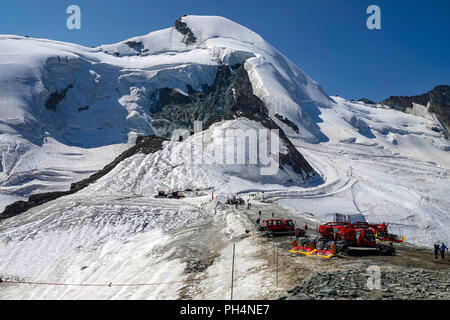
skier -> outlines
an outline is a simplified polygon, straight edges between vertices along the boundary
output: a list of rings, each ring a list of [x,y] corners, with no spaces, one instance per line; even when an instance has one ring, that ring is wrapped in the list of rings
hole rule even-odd
[[[304,227],[305,233],[308,229],[307,224],[305,223]]]
[[[440,246],[441,256],[441,257],[444,261],[445,257],[445,251],[447,250],[448,253],[448,248],[446,247],[444,243],[442,243],[442,245]]]
[[[439,252],[440,248],[439,249],[439,244],[435,243],[437,244],[434,244],[434,249],[435,259],[438,259]]]

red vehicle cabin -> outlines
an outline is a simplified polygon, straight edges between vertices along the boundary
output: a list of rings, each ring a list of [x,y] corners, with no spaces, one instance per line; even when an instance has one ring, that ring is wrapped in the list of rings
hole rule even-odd
[[[359,229],[355,229],[355,233],[356,243],[358,247],[376,247],[376,244],[375,235],[372,229],[366,228],[361,228]]]
[[[262,221],[262,225],[263,229],[272,233],[281,233],[294,234],[295,232],[295,226],[292,220],[290,219],[272,219],[268,220],[264,220]]]
[[[353,226],[351,225],[343,225],[341,226],[333,227],[333,240],[336,241],[344,240],[348,241],[352,241],[352,239],[354,239],[355,234],[355,230]]]
[[[344,227],[347,228],[351,228],[352,226],[350,223],[346,222],[329,222],[320,226],[319,227],[319,234],[324,238],[333,238],[333,235],[336,230],[336,233],[339,229]]]

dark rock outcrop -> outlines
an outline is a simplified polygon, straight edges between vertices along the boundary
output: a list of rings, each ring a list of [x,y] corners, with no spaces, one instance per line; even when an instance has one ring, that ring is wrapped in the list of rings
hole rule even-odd
[[[18,201],[6,207],[4,211],[0,215],[0,220],[1,220],[15,216],[24,212],[31,208],[35,207],[64,196],[72,194],[81,190],[88,186],[89,184],[93,183],[111,171],[119,163],[125,159],[130,157],[140,152],[146,154],[152,153],[162,149],[164,141],[168,140],[164,138],[155,136],[148,136],[146,137],[138,137],[135,145],[121,154],[112,162],[107,165],[101,170],[87,178],[81,181],[72,184],[69,191],[53,192],[31,195],[28,199],[28,201]]]
[[[366,98],[361,98],[357,100],[363,102],[366,104],[370,104],[372,105],[376,103]]]
[[[154,97],[158,97],[156,103],[149,108],[152,114],[152,124],[156,131],[156,134],[161,136],[170,137],[173,130],[180,128],[184,128],[193,133],[193,125],[194,121],[202,121],[205,129],[205,124],[210,122],[211,119],[222,119],[228,114],[233,103],[233,90],[238,73],[236,69],[232,69],[225,65],[223,65],[218,68],[214,82],[210,86],[205,83],[202,87],[202,91],[196,91],[188,85],[188,95],[185,95],[174,89],[168,88],[159,89],[154,93]]]
[[[383,100],[381,103],[386,105],[394,109],[399,110],[404,112],[408,109],[413,107],[412,102],[422,105],[427,106],[429,102],[430,104],[428,111],[436,115],[436,116],[449,130],[450,126],[450,85],[438,85],[427,93],[415,96],[392,96],[387,99]]]
[[[182,16],[175,21],[174,28],[178,31],[185,36],[184,37],[183,42],[187,45],[193,44],[196,43],[197,39],[192,31],[187,25],[187,24],[182,21]]]
[[[142,42],[138,41],[130,41],[132,40],[125,42],[125,44],[129,46],[131,48],[139,52],[141,52],[144,48]]]
[[[283,116],[276,113],[275,116],[281,121],[290,127],[297,133],[299,133],[299,129],[298,126],[286,117]]]
[[[60,92],[57,91],[51,94],[47,100],[45,105],[47,109],[52,110],[56,110],[58,104],[65,98],[66,94],[69,89],[73,88],[73,84],[70,84],[69,86],[65,88]]]

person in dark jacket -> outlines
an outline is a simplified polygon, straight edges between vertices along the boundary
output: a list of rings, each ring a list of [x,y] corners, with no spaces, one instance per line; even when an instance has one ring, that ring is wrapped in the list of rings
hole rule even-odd
[[[435,259],[438,259],[439,251],[440,251],[439,244],[434,244],[434,249]]]
[[[443,242],[440,247],[441,257],[444,261],[445,257],[445,253],[447,249],[448,252],[448,249]]]

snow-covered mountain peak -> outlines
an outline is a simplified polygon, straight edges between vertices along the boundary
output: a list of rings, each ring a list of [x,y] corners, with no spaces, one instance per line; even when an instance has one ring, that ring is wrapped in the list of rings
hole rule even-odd
[[[141,36],[137,36],[120,42],[116,44],[104,45],[97,47],[98,49],[121,56],[126,56],[164,53],[169,51],[176,52],[180,52],[200,48],[211,47],[210,42],[233,49],[238,49],[239,42],[246,50],[251,49],[260,48],[264,50],[270,47],[261,36],[249,29],[230,20],[220,16],[202,16],[191,15],[181,17],[176,20],[173,26]]]
[[[212,38],[222,38],[233,39],[239,42],[242,42],[254,45],[265,45],[265,41],[259,34],[233,21],[221,16],[210,16],[188,15],[180,18],[181,22],[185,23],[189,29],[193,32],[197,39],[196,43],[200,44]]]

